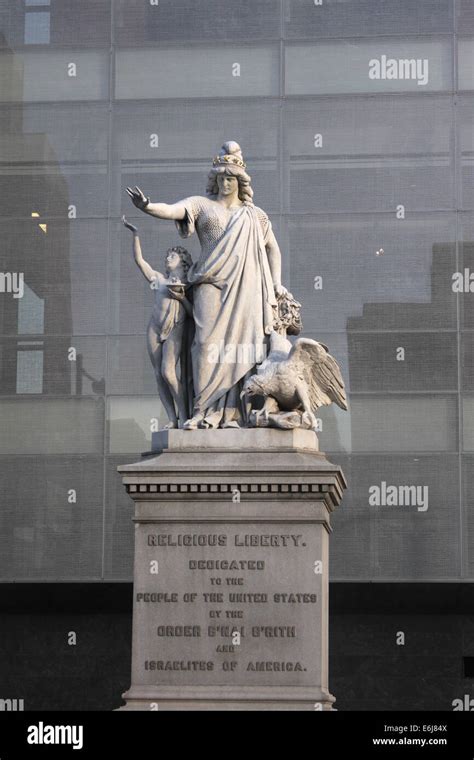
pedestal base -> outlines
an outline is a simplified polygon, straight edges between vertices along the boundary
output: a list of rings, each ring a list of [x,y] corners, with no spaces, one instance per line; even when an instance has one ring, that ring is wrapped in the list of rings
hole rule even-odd
[[[118,710],[150,710],[154,709],[175,711],[176,710],[203,711],[249,710],[253,711],[270,710],[293,710],[302,711],[331,710],[336,698],[322,691],[287,687],[279,693],[277,688],[257,689],[245,688],[241,689],[224,687],[220,690],[211,691],[207,687],[203,688],[184,687],[169,690],[152,687],[148,689],[131,689],[122,695],[128,704]]]
[[[331,511],[339,504],[345,484],[342,472],[319,452],[316,434],[308,430],[229,429],[225,430],[165,431],[153,439],[162,451],[137,463],[119,467],[125,485],[135,504],[135,558],[132,669],[132,686],[123,696],[128,710],[306,710],[331,709],[334,699],[328,691],[328,545]]]

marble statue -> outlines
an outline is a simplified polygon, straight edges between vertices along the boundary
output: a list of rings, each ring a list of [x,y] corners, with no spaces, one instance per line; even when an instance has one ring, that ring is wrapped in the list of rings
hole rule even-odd
[[[147,348],[155,373],[159,395],[169,419],[166,429],[182,427],[190,415],[187,400],[187,387],[185,383],[186,351],[186,329],[190,329],[188,316],[192,318],[192,307],[186,296],[186,289],[189,287],[186,276],[192,263],[191,255],[181,245],[167,250],[165,274],[155,271],[143,257],[137,228],[122,217],[123,225],[133,233],[133,253],[136,264],[150,284],[154,293],[154,304],[147,330]],[[178,363],[180,374],[178,378]]]
[[[174,221],[181,237],[187,238],[196,232],[201,248],[200,256],[196,261],[180,267],[178,289],[169,280],[170,270],[162,281],[163,304],[173,298],[180,301],[182,308],[176,329],[176,341],[167,349],[168,337],[161,341],[161,321],[168,306],[158,306],[160,315],[148,329],[150,357],[157,355],[162,381],[157,378],[160,395],[168,393],[166,408],[172,427],[178,425],[184,429],[242,427],[269,425],[277,427],[315,427],[314,411],[320,403],[344,402],[344,386],[335,360],[314,341],[298,340],[293,350],[286,336],[301,332],[300,305],[281,283],[281,254],[268,215],[253,203],[253,192],[240,147],[235,141],[227,141],[214,159],[208,178],[206,196],[194,195],[172,204],[151,202],[138,187],[126,189],[135,206],[151,216]],[[296,379],[292,393],[275,385],[275,378],[287,381],[291,372],[301,372],[305,380]],[[179,341],[194,329],[190,351],[179,353]],[[135,257],[145,276],[149,276],[141,264],[138,235],[134,232]],[[262,413],[252,409],[252,400],[257,394],[264,403]],[[183,423],[187,407],[193,410]],[[193,316],[187,328],[186,314]],[[320,393],[315,392],[320,383]]]

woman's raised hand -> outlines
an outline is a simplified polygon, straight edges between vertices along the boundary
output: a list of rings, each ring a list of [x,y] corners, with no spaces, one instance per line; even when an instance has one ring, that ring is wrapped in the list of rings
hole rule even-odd
[[[137,228],[126,220],[125,216],[122,216],[122,221],[125,227],[127,228],[133,232],[138,232]]]
[[[150,199],[146,197],[139,187],[135,185],[135,190],[127,186],[126,191],[130,197],[134,205],[141,210],[145,210],[150,201]]]

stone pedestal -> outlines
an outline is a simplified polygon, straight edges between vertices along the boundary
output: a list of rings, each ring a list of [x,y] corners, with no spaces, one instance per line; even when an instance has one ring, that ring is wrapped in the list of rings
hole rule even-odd
[[[126,710],[256,710],[330,710],[334,699],[328,689],[328,558],[331,511],[340,503],[345,482],[341,469],[330,463],[320,451],[314,431],[263,429],[173,430],[155,435],[154,444],[161,450],[137,463],[119,467],[126,488],[135,505],[135,552],[132,670],[131,688],[123,695]]]

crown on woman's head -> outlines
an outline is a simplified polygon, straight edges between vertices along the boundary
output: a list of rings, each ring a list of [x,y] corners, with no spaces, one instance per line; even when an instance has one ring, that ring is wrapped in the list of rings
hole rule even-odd
[[[243,159],[241,150],[239,144],[234,141],[228,141],[223,145],[219,154],[213,160],[213,167],[232,164],[245,170],[246,165]]]
[[[225,154],[217,156],[213,159],[213,166],[220,166],[224,165],[233,164],[245,169],[246,165],[244,161],[235,155],[229,154]]]

